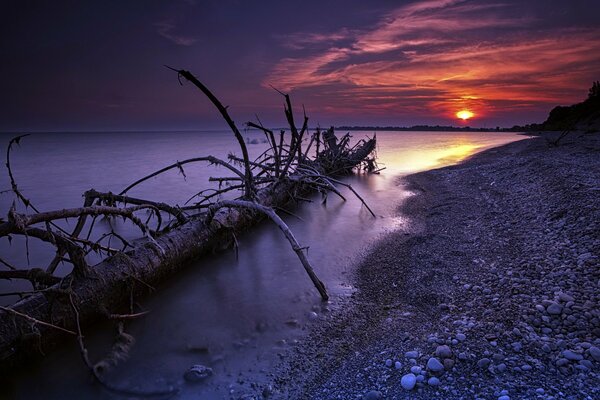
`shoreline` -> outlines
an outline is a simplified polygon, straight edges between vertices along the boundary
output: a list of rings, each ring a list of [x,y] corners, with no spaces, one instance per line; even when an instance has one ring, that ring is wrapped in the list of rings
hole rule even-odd
[[[600,136],[587,134],[578,138],[574,133],[557,148],[548,148],[543,135],[484,151],[459,164],[406,176],[404,180],[417,195],[410,197],[399,209],[413,221],[410,230],[401,228],[376,244],[358,267],[354,281],[358,290],[342,308],[322,318],[303,341],[272,374],[275,390],[274,398],[354,399],[403,398],[540,398],[595,398],[600,395],[600,269],[597,256],[600,252],[600,204],[597,179],[600,174]],[[407,375],[406,385],[401,385],[401,378]]]

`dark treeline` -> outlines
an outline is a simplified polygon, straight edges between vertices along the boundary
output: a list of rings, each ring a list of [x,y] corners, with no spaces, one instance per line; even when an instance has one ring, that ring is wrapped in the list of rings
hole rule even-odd
[[[446,126],[438,125],[433,126],[427,125],[416,125],[408,127],[394,126],[340,126],[336,128],[340,130],[351,131],[363,130],[366,131],[448,131],[471,132],[521,132],[544,131],[559,131],[576,129],[587,131],[600,131],[600,81],[594,81],[588,92],[588,97],[582,102],[567,106],[557,106],[551,110],[547,119],[542,123],[535,123],[527,124],[522,126],[518,125],[508,128],[504,127],[488,128],[482,128]]]

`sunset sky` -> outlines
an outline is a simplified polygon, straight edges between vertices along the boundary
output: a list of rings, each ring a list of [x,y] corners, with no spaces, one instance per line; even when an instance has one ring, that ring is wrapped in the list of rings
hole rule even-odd
[[[241,124],[258,114],[265,125],[283,126],[282,99],[269,85],[290,93],[299,113],[304,103],[312,125],[383,125],[446,124],[494,127],[543,121],[551,108],[583,100],[593,80],[600,80],[600,0],[467,1],[455,0],[399,1],[201,1],[44,1],[6,0],[0,6],[0,130],[122,130],[201,129],[225,127],[212,106],[190,85],[179,86],[176,74],[164,68],[163,64],[192,71],[227,105],[235,121]],[[465,110],[475,114],[464,123],[455,114]]]

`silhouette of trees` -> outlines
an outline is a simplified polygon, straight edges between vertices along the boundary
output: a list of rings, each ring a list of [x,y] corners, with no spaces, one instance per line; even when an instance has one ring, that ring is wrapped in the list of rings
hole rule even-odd
[[[600,97],[600,81],[595,81],[592,86],[589,90],[588,98],[591,99]]]

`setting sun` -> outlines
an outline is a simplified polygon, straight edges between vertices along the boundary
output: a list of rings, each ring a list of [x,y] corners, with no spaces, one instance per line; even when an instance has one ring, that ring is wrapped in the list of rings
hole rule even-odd
[[[456,116],[459,118],[463,120],[467,120],[473,117],[474,115],[475,114],[470,111],[466,110],[462,110],[458,112],[457,111]]]

